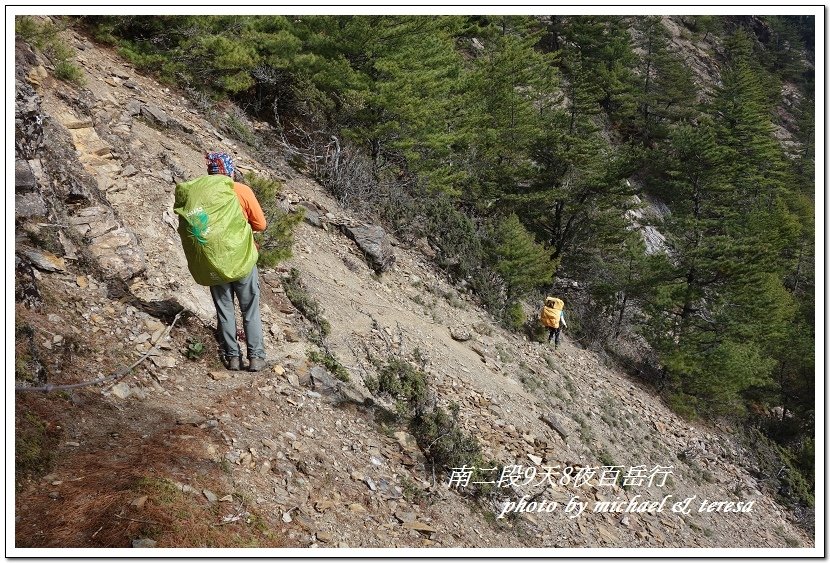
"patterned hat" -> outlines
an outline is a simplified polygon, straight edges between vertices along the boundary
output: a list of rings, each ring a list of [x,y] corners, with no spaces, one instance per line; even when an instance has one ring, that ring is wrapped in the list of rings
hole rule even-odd
[[[233,178],[235,168],[231,158],[227,153],[221,152],[211,152],[206,152],[205,157],[207,165],[207,170],[209,175],[222,174]]]

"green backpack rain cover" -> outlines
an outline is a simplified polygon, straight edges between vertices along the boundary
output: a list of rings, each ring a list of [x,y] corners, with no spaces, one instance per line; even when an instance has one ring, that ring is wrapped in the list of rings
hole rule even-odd
[[[250,273],[257,261],[258,255],[253,239],[251,227],[245,217],[234,190],[232,178],[222,175],[209,175],[176,185],[174,211],[179,217],[179,232],[190,272],[197,283],[206,286],[222,284],[242,279]]]

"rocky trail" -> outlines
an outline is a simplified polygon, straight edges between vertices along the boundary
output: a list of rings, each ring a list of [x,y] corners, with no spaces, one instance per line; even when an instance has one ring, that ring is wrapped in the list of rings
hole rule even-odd
[[[394,256],[394,265],[378,276],[344,225],[362,225],[309,178],[288,166],[268,124],[249,122],[231,106],[201,107],[175,90],[136,72],[113,52],[74,32],[65,32],[85,76],[82,87],[56,80],[48,62],[18,42],[16,56],[16,235],[15,372],[18,386],[74,384],[108,376],[146,355],[146,359],[122,377],[75,389],[15,393],[18,473],[15,485],[15,547],[463,547],[565,548],[608,547],[810,547],[814,542],[745,465],[745,452],[725,430],[679,419],[650,391],[568,338],[558,351],[501,329],[462,288],[454,287],[430,265],[428,243],[409,249],[387,234],[384,253]],[[293,259],[260,272],[269,369],[256,373],[226,371],[217,360],[211,328],[216,320],[208,291],[191,281],[171,213],[175,183],[203,174],[202,150],[230,151],[239,168],[282,181],[281,206],[310,210],[296,232]],[[389,397],[373,396],[365,385],[378,371],[369,358],[420,358],[434,403],[446,409],[455,402],[461,427],[479,441],[484,459],[522,467],[509,485],[479,499],[432,467],[406,426],[389,414],[396,409]],[[293,267],[331,326],[325,347],[348,371],[347,383],[309,357],[314,328],[286,295],[285,281]],[[658,501],[671,494],[670,504],[695,495],[691,512],[593,512],[594,503]],[[525,512],[498,519],[506,503],[523,497],[560,503],[554,512]],[[231,116],[265,141],[256,149],[234,139],[226,127]],[[641,468],[642,481],[600,480],[602,467]],[[753,504],[749,513],[697,510],[703,500]],[[572,498],[591,503],[579,517],[563,511]],[[583,483],[560,477],[587,467],[598,470]],[[671,475],[663,486],[655,485],[653,468],[663,468]],[[548,467],[558,468],[550,487],[539,479]],[[187,310],[170,329],[179,306]]]

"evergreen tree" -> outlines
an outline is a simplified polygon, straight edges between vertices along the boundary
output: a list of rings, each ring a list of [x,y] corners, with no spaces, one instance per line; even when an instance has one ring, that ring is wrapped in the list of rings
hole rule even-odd
[[[483,51],[474,60],[465,86],[468,93],[465,104],[471,138],[467,160],[472,174],[471,192],[465,195],[486,209],[505,195],[520,191],[527,183],[532,171],[531,148],[543,132],[542,116],[546,115],[558,100],[557,79],[552,56],[538,52],[535,48],[540,34],[532,29],[534,21],[527,17],[503,16],[490,20],[487,26],[479,30],[486,43]]]
[[[653,289],[655,277],[665,270],[667,258],[664,254],[657,252],[649,253],[640,230],[630,230],[626,234],[621,251],[616,248],[599,249],[591,258],[589,268],[585,277],[595,310],[590,313],[594,321],[590,331],[596,340],[616,340],[630,327],[636,328],[642,321],[640,312]]]
[[[409,170],[419,175],[431,189],[457,194],[468,172],[454,151],[468,142],[468,134],[464,127],[462,91],[463,80],[460,56],[455,50],[451,30],[444,30],[442,34],[432,33],[379,61],[377,66],[390,78],[379,85],[379,95],[384,106],[390,108],[391,119],[384,126],[389,127],[390,122],[400,124],[391,147],[402,152]]]
[[[569,99],[574,113],[580,113],[578,107],[595,106],[604,111],[614,125],[630,121],[636,110],[635,92],[637,87],[633,70],[636,58],[633,52],[625,18],[606,16],[571,16],[561,25],[562,67],[566,79],[580,85]]]
[[[670,227],[674,266],[668,270],[651,309],[651,336],[678,393],[697,401],[701,410],[743,412],[745,399],[756,389],[769,388],[794,315],[795,305],[783,282],[784,264],[782,258],[798,233],[797,222],[788,208],[787,171],[780,146],[772,139],[770,114],[758,82],[758,75],[749,63],[749,41],[739,31],[731,45],[731,57],[709,111],[714,119],[702,122],[695,128],[681,126],[670,140],[674,151],[669,170],[670,182],[666,194],[674,213]]]
[[[745,32],[738,30],[729,43],[731,59],[722,76],[722,85],[717,89],[710,111],[716,120],[719,144],[727,150],[731,165],[727,170],[730,182],[738,192],[734,193],[736,200],[754,207],[766,206],[771,207],[776,190],[785,180],[785,166],[780,146],[772,135],[771,109],[761,86],[760,70],[751,63],[751,43]]]
[[[456,52],[453,39],[461,24],[458,18],[424,18],[408,16],[383,18],[373,29],[374,36],[368,47],[373,56],[363,62],[362,67],[370,80],[363,107],[355,114],[348,132],[351,138],[368,140],[370,153],[378,171],[385,163],[392,162],[396,170],[405,169],[416,174],[433,189],[451,192],[456,191],[466,172],[453,153],[454,148],[465,142],[465,132],[462,126],[462,71],[460,55]]]
[[[504,280],[507,286],[507,298],[508,302],[534,289],[550,284],[556,266],[550,259],[548,251],[534,239],[533,235],[524,227],[516,214],[511,214],[498,223],[493,233],[490,255],[496,270]]]
[[[649,146],[654,138],[664,138],[668,128],[672,123],[692,117],[696,98],[696,89],[691,71],[679,55],[671,51],[669,45],[669,34],[660,16],[646,16],[635,19],[635,29],[639,34],[636,44],[642,52],[638,66],[640,82],[640,88],[638,93],[637,128],[644,144]]]

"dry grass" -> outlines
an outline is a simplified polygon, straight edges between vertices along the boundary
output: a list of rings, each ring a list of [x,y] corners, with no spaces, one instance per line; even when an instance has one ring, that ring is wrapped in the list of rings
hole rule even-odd
[[[234,495],[234,501],[210,505],[197,495],[183,492],[167,479],[141,479],[137,484],[138,492],[149,497],[144,508],[135,518],[143,521],[134,523],[139,527],[140,536],[156,539],[159,547],[206,547],[210,548],[237,547],[279,547],[284,545],[282,538],[269,527],[267,523],[251,512],[240,500],[239,495]],[[225,521],[229,517],[239,518],[235,521]],[[197,483],[193,487],[200,491],[201,484]]]
[[[219,466],[205,455],[205,444],[212,440],[208,432],[194,427],[179,425],[164,413],[150,411],[139,415],[114,412],[94,397],[88,397],[82,412],[51,396],[40,396],[18,401],[18,412],[32,412],[32,403],[36,404],[38,412],[54,426],[62,426],[53,418],[63,413],[91,422],[77,447],[59,446],[50,469],[58,486],[37,478],[43,471],[20,480],[16,503],[18,521],[15,538],[17,547],[130,547],[133,539],[148,538],[156,540],[159,547],[274,547],[282,545],[280,537],[253,513],[235,522],[223,524],[223,517],[251,512],[236,494],[232,502],[210,503],[200,492],[206,487],[221,496],[232,490]],[[174,479],[187,483],[198,492],[183,492],[174,486]],[[131,503],[142,496],[148,497],[141,509]],[[79,429],[69,422],[75,432]]]
[[[220,497],[234,491],[230,478],[208,454],[207,446],[217,439],[211,431],[176,422],[176,412],[134,399],[116,403],[101,396],[99,387],[88,387],[66,393],[17,393],[15,399],[16,464],[15,471],[15,547],[131,547],[133,539],[146,538],[156,540],[159,547],[277,547],[283,544],[279,525],[269,526],[251,510],[237,494],[231,502],[210,503],[201,492],[208,488]],[[69,325],[82,322],[73,308],[58,309],[48,303],[41,310],[16,309],[16,324],[33,327],[35,339],[22,334],[15,352],[30,354],[33,341],[52,384],[93,380],[101,370],[110,373],[131,359],[131,352],[120,340],[101,331],[84,339],[80,346],[46,349],[39,345],[47,334],[58,333],[70,338]],[[47,320],[48,312],[60,312],[65,324],[60,326]],[[189,327],[187,332],[205,340],[212,335],[208,328],[198,332]],[[173,482],[188,483],[197,493],[178,490]],[[211,353],[200,360],[200,369],[211,368]],[[249,513],[235,522],[223,523],[223,517]],[[140,509],[131,503],[144,496],[148,497]],[[177,334],[176,345],[186,343],[185,334]]]

